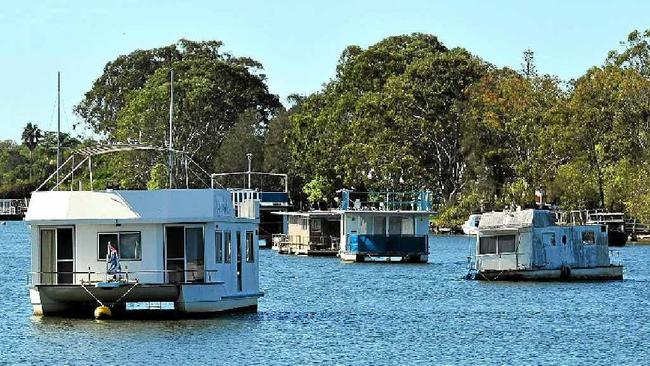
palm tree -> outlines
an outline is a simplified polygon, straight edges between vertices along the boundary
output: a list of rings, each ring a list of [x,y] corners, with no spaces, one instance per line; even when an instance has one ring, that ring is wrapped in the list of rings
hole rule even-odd
[[[40,128],[36,124],[29,123],[28,122],[23,131],[22,136],[22,143],[29,149],[30,155],[30,182],[32,178],[32,163],[33,165],[32,154],[33,150],[36,148],[41,138],[43,137]]]

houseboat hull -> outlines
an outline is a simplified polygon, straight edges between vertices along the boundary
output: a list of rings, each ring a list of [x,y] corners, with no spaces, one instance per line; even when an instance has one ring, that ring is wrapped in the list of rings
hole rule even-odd
[[[133,284],[110,288],[100,288],[92,286],[70,285],[38,285],[30,287],[29,292],[34,315],[57,315],[92,316],[93,309],[99,305],[96,298],[106,305],[111,305],[120,312],[126,309],[126,302],[174,302],[174,311],[180,314],[204,314],[208,315],[237,310],[256,310],[258,298],[264,295],[262,293],[242,294],[231,295],[224,293],[221,283],[192,283],[190,284],[140,284],[132,288]]]
[[[477,280],[481,280],[494,281],[498,280],[503,281],[588,281],[593,280],[597,281],[616,280],[623,280],[623,266],[610,265],[611,266],[583,268],[572,268],[566,267],[562,269],[547,269],[525,270],[506,270],[502,271],[496,270],[487,270],[479,271],[476,277]]]
[[[428,263],[428,255],[424,254],[393,255],[381,254],[360,253],[356,253],[340,252],[339,255],[341,260],[347,262],[392,262],[415,263]]]

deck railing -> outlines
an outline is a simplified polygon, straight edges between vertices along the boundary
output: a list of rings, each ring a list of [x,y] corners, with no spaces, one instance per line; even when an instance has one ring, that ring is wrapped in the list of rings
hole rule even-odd
[[[200,270],[145,270],[131,271],[127,270],[119,272],[85,271],[46,271],[28,272],[28,282],[29,286],[42,285],[64,285],[91,284],[110,281],[133,283],[137,282],[143,284],[168,284],[205,282],[206,283],[215,282],[217,270],[204,269]],[[185,281],[174,281],[170,279],[180,275]],[[146,281],[142,279],[148,276],[155,276],[153,281]],[[194,280],[188,280],[188,274],[193,274]]]

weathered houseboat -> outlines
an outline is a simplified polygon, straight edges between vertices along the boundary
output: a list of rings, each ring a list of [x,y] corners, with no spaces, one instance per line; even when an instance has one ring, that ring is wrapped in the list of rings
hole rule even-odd
[[[525,210],[513,212],[495,212],[482,214],[473,256],[470,256],[470,277],[482,280],[615,280],[623,278],[623,265],[613,262],[608,247],[607,227],[603,225],[559,226],[555,224],[554,217],[549,211],[535,210]]]
[[[25,219],[31,228],[31,248],[32,264],[30,296],[34,314],[92,314],[92,309],[100,305],[111,308],[113,313],[126,311],[128,303],[171,303],[177,314],[212,313],[234,310],[255,310],[261,293],[259,289],[258,234],[259,206],[256,200],[245,200],[234,207],[231,192],[225,189],[165,189],[144,191],[134,190],[58,190],[63,182],[58,182],[51,191],[34,191]],[[83,159],[78,167],[95,155],[119,149],[115,147],[100,150],[84,149],[74,152]],[[74,178],[67,187],[76,187]],[[92,187],[92,174],[88,186]]]
[[[288,254],[318,256],[336,256],[339,252],[341,233],[341,215],[339,211],[311,211],[307,212],[277,212],[276,214],[285,218],[284,220],[288,222],[287,234],[276,234],[273,239],[273,249],[277,251],[281,254]]]

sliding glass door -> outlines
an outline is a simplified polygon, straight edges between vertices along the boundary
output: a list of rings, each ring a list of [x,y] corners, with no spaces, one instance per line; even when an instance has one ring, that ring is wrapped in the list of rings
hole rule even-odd
[[[60,227],[58,228],[42,228],[40,231],[40,280],[42,284],[74,284],[74,232],[72,227]]]
[[[204,239],[203,226],[165,226],[166,248],[166,259],[167,283],[192,282],[204,282]]]

